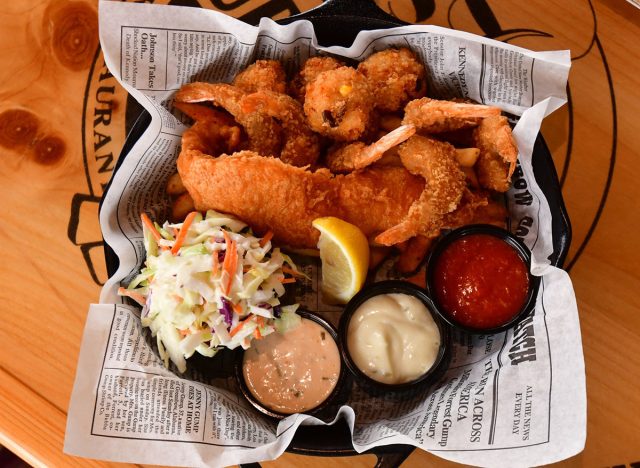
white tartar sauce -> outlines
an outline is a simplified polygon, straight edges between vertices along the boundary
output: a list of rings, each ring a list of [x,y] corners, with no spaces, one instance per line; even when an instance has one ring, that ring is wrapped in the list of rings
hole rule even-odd
[[[358,307],[350,321],[347,333],[347,342],[348,350],[355,364],[364,374],[377,381],[388,384],[398,384],[415,380],[431,368],[437,357],[441,340],[440,333],[429,309],[417,298],[409,294],[396,293],[377,295],[367,300]]]

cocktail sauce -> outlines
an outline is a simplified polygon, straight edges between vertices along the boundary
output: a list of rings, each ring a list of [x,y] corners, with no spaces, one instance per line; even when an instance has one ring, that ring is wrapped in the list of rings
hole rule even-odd
[[[435,298],[440,305],[442,311],[458,324],[475,329],[486,329],[498,327],[507,323],[521,310],[525,303],[530,285],[527,265],[514,248],[500,238],[485,234],[471,234],[458,239],[449,244],[437,259],[433,277]]]

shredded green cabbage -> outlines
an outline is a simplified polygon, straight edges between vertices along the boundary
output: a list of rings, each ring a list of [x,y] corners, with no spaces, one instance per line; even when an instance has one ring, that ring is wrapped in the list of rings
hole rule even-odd
[[[156,338],[160,355],[167,367],[171,360],[181,373],[186,370],[186,360],[196,352],[211,357],[222,347],[233,349],[240,346],[247,350],[253,340],[277,331],[283,333],[299,324],[301,318],[294,312],[299,305],[281,306],[279,299],[285,291],[282,281],[285,276],[282,270],[284,263],[293,271],[298,271],[291,259],[272,246],[270,241],[260,245],[260,239],[254,236],[244,223],[232,217],[211,210],[203,217],[199,214],[195,216],[179,249],[175,255],[171,253],[184,223],[154,225],[157,233],[153,233],[143,224],[144,244],[147,255],[145,266],[126,288],[120,288],[120,294],[134,298],[143,304],[142,325],[149,327]],[[235,262],[226,257],[235,251],[237,258]]]

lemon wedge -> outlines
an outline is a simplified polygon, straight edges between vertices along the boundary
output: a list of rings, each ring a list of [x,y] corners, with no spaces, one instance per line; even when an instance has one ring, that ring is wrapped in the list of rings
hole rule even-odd
[[[322,281],[321,290],[323,294],[323,299],[328,302],[342,304],[346,303],[360,290],[364,283],[367,275],[369,260],[369,245],[366,237],[359,228],[347,222],[335,217],[322,217],[314,220],[312,225],[321,232],[318,245],[322,267]]]

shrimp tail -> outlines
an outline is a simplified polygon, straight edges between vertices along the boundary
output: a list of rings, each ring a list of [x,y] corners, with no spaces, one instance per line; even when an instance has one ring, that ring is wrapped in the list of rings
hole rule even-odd
[[[405,141],[415,134],[415,126],[411,125],[403,125],[385,135],[373,144],[366,146],[363,142],[358,142],[340,146],[328,153],[325,161],[328,168],[335,173],[345,173],[364,168],[379,160],[383,156],[385,152]]]

